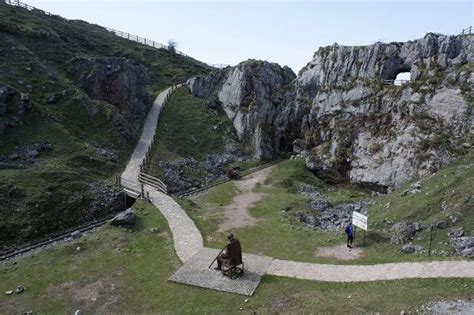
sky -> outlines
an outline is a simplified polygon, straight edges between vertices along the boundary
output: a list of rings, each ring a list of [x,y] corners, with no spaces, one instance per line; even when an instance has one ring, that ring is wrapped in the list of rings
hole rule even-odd
[[[179,50],[197,59],[210,64],[228,64],[233,65],[250,58],[270,61],[289,66],[297,73],[311,58],[318,47],[330,45],[336,42],[341,45],[368,45],[380,41],[386,42],[411,40],[422,37],[428,32],[447,34],[456,34],[473,24],[473,1],[435,1],[415,0],[323,1],[312,0],[301,1],[279,0],[203,1],[193,0],[157,1],[147,0],[125,1],[99,0],[24,0],[26,3],[70,19],[79,19],[138,35],[165,44],[171,39],[177,42]]]

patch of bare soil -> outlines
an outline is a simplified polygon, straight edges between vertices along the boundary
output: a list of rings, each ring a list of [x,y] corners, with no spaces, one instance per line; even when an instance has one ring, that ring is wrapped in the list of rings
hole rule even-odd
[[[219,226],[219,232],[223,232],[254,225],[263,219],[252,217],[248,210],[252,207],[266,195],[263,193],[258,193],[253,191],[257,184],[264,185],[266,179],[270,173],[273,167],[270,167],[248,175],[235,182],[238,192],[232,201],[232,203],[225,207],[224,220]]]
[[[337,246],[331,247],[321,247],[316,250],[315,256],[333,258],[341,260],[354,260],[360,258],[364,253],[362,249],[358,248],[348,248],[346,244],[342,244]]]
[[[99,305],[99,310],[106,311],[110,305],[118,302],[118,297],[113,294],[115,288],[115,284],[106,284],[101,280],[84,285],[75,281],[66,282],[47,289],[54,294],[61,294],[62,291],[67,291],[71,295],[72,299],[80,305],[86,308],[94,304]]]

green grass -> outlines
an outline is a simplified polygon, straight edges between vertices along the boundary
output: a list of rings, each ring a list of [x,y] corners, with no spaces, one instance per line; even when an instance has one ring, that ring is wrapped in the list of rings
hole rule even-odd
[[[43,237],[50,232],[55,232],[78,224],[86,219],[84,215],[92,200],[88,184],[98,181],[113,182],[112,178],[123,169],[138,138],[149,107],[141,114],[126,122],[115,106],[104,102],[90,99],[75,83],[70,73],[71,65],[76,58],[97,58],[114,56],[134,59],[145,66],[150,76],[150,84],[146,87],[150,94],[149,106],[159,91],[173,84],[183,82],[192,76],[209,73],[210,67],[194,59],[171,53],[164,49],[156,49],[115,36],[102,27],[81,21],[58,18],[47,18],[40,13],[6,5],[0,5],[0,84],[9,86],[19,93],[31,94],[32,107],[25,116],[21,126],[6,129],[0,137],[0,155],[9,156],[18,145],[28,145],[46,141],[52,144],[53,151],[40,155],[35,165],[16,170],[0,170],[0,201],[3,205],[0,209],[0,251],[4,247]],[[107,161],[90,148],[91,143],[114,151],[118,157],[118,164]],[[10,183],[23,193],[13,198],[8,194]],[[52,94],[62,95],[55,104],[49,104],[45,100]],[[130,132],[130,138],[123,139],[120,129]],[[17,111],[9,105],[8,116]]]
[[[283,161],[275,167],[264,185],[256,187],[257,192],[262,192],[267,195],[249,210],[253,217],[262,219],[258,224],[235,230],[246,252],[271,256],[276,258],[308,262],[347,264],[371,264],[392,262],[464,259],[460,257],[419,254],[408,255],[400,253],[401,245],[390,244],[387,230],[391,225],[378,223],[389,213],[393,215],[388,217],[396,222],[408,218],[412,221],[426,222],[421,219],[427,213],[421,209],[413,209],[402,203],[397,211],[396,201],[392,201],[393,210],[382,210],[388,199],[405,203],[406,198],[416,198],[416,196],[400,197],[399,189],[386,197],[372,198],[364,191],[351,186],[329,186],[317,179],[306,169],[302,160]],[[369,214],[369,231],[366,235],[366,243],[363,248],[364,254],[358,259],[346,261],[316,256],[315,253],[318,247],[330,247],[345,243],[345,231],[325,232],[310,229],[298,221],[296,213],[309,211],[309,201],[299,193],[298,189],[302,183],[313,185],[326,195],[333,205],[346,203],[364,199],[373,201]],[[220,185],[201,195],[191,201],[181,201],[183,208],[187,211],[203,234],[206,245],[215,248],[221,248],[226,233],[218,231],[219,225],[224,219],[224,208],[238,192],[230,182],[224,185]],[[456,212],[461,224],[469,231],[469,224],[465,223],[472,218],[472,206],[464,205],[465,195],[469,190],[472,178],[470,174],[459,170],[460,177],[453,181],[459,184],[455,190],[462,195],[459,199],[463,207],[460,213]],[[447,243],[447,230],[435,230],[432,247],[438,251],[450,249]],[[428,248],[430,235],[427,228],[416,236],[414,242]],[[428,179],[436,181],[442,178],[444,184],[452,188],[444,175],[451,172],[456,163]],[[361,247],[363,242],[362,231],[358,230],[355,245]],[[465,165],[466,161],[460,160],[456,165]],[[427,182],[426,191],[431,191],[432,187]],[[433,202],[432,198],[426,197],[423,200]],[[215,198],[222,195],[223,200]],[[403,212],[407,217],[399,215]],[[416,211],[422,211],[418,216]],[[442,198],[443,194],[437,193]],[[384,211],[382,215],[379,211]]]
[[[474,282],[470,279],[439,279],[384,281],[364,283],[344,284],[318,282],[271,276],[264,276],[255,294],[246,302],[247,297],[173,283],[166,281],[181,265],[173,250],[172,239],[165,220],[152,205],[139,201],[134,207],[139,217],[139,224],[131,230],[107,226],[72,243],[52,248],[21,260],[17,263],[0,267],[0,278],[1,290],[5,291],[21,284],[27,288],[22,294],[9,296],[0,294],[0,313],[14,314],[32,310],[36,313],[44,314],[73,313],[77,308],[87,313],[161,313],[167,312],[183,314],[222,313],[304,313],[360,313],[377,312],[398,314],[402,310],[414,312],[423,304],[433,300],[467,298],[472,297]],[[158,228],[158,233],[151,232],[151,228]]]
[[[204,158],[209,154],[223,153],[229,140],[236,140],[235,132],[230,121],[224,113],[214,109],[209,108],[206,101],[192,96],[187,88],[183,87],[173,93],[169,101],[163,110],[162,114],[157,130],[157,139],[158,141],[157,150],[165,159],[170,160],[174,158],[189,157],[193,157],[199,160]]]
[[[421,179],[422,191],[413,195],[401,196],[400,193],[409,188],[412,183],[421,180],[415,178],[390,194],[377,200],[372,206],[369,213],[376,227],[387,227],[383,223],[384,218],[390,221],[408,220],[409,221],[418,221],[427,225],[434,224],[442,220],[450,222],[450,216],[455,216],[458,220],[456,224],[463,226],[466,230],[471,231],[474,227],[474,198],[472,188],[474,185],[474,152],[472,149],[470,152],[439,171],[434,175]]]
[[[227,144],[232,143],[236,144],[236,137],[234,129],[231,122],[227,117],[224,112],[209,108],[205,100],[193,97],[186,87],[182,87],[173,93],[168,103],[164,108],[161,114],[157,129],[157,146],[153,149],[150,161],[147,166],[147,171],[152,175],[162,177],[162,170],[159,165],[159,161],[171,161],[183,158],[188,158],[192,157],[198,160],[202,160],[211,154],[219,154],[224,152]],[[204,170],[194,169],[189,171],[188,177],[202,178]]]

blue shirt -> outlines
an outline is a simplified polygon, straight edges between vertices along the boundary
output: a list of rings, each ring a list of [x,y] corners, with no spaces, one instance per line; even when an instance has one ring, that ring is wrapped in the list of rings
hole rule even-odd
[[[348,225],[350,226],[347,226],[346,231],[346,233],[350,236],[354,235],[353,234],[353,229],[352,225]]]

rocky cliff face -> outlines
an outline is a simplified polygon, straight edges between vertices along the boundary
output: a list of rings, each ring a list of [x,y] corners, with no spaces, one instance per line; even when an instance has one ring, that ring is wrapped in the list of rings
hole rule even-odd
[[[146,90],[146,86],[150,81],[148,73],[144,66],[130,59],[115,57],[102,57],[104,58],[86,59],[81,58],[77,59],[73,62],[73,66],[70,72],[79,87],[85,90],[91,98],[107,102],[117,107],[122,115],[128,119],[133,118],[143,113],[149,102],[149,96]]]
[[[413,176],[434,172],[461,149],[462,142],[472,142],[472,108],[474,76],[472,72],[474,57],[472,36],[445,36],[429,34],[422,39],[403,43],[378,44],[362,47],[349,47],[336,45],[319,49],[311,62],[301,70],[295,83],[297,105],[310,111],[302,120],[301,135],[307,149],[306,154],[307,164],[316,174],[335,181],[348,179],[356,183],[363,184],[382,191],[398,186]],[[400,72],[411,72],[411,82],[400,86],[384,85],[384,80],[393,80]]]
[[[320,48],[295,79],[290,70],[269,63],[252,61],[245,62],[235,67],[217,71],[205,78],[195,78],[188,81],[188,86],[194,95],[220,103],[233,122],[240,139],[251,138],[256,157],[270,157],[292,149],[306,158],[307,166],[319,176],[334,182],[349,180],[383,192],[398,186],[413,176],[434,172],[454,155],[460,153],[472,143],[473,127],[473,94],[474,76],[472,72],[474,59],[473,36],[448,36],[429,34],[422,39],[401,43],[377,43],[373,45],[352,47],[336,45]],[[411,72],[411,82],[398,86],[389,83],[401,72]]]
[[[292,94],[292,85],[295,75],[290,68],[267,62],[248,60],[235,67],[217,70],[207,77],[196,77],[188,80],[187,85],[194,96],[207,99],[223,109],[232,121],[237,133],[239,140],[244,141],[251,145],[254,157],[264,159],[272,158],[281,151],[286,150],[291,142],[289,132],[285,131],[290,124],[289,119],[293,114],[291,108],[287,106]]]
[[[21,125],[23,122],[23,118],[27,111],[31,109],[31,98],[29,94],[20,93],[15,90],[9,86],[5,85],[0,85],[0,135],[2,135],[4,131],[7,127],[13,127]]]

